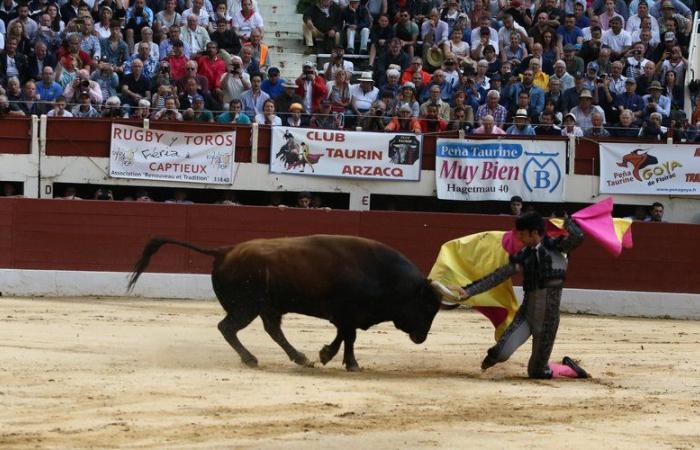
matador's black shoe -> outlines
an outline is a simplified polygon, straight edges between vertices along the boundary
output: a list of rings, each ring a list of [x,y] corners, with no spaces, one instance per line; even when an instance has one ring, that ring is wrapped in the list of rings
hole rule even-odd
[[[586,379],[590,377],[588,373],[568,356],[565,356],[562,361],[562,365],[563,364],[573,369],[576,373],[578,378]]]
[[[497,361],[493,360],[487,353],[487,355],[484,359],[481,364],[481,370],[484,371],[493,366],[497,364]]]

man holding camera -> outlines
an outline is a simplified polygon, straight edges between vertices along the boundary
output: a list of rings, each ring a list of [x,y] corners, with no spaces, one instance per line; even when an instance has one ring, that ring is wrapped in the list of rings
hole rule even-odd
[[[310,61],[306,61],[303,65],[303,73],[295,81],[297,88],[296,93],[301,97],[304,108],[306,114],[310,114],[319,110],[321,100],[326,98],[328,92],[324,78],[317,75],[314,64]]]
[[[92,103],[97,104],[101,104],[103,101],[102,90],[97,82],[90,80],[90,74],[85,68],[78,71],[77,78],[67,85],[63,93],[64,97],[68,99],[70,103],[78,103],[79,96],[83,93],[87,93]]]
[[[324,63],[323,69],[324,73],[324,77],[326,81],[332,81],[335,77],[335,73],[339,70],[344,70],[347,72],[354,72],[354,65],[351,61],[344,60],[345,51],[342,45],[336,45],[331,54],[329,62]]]
[[[228,104],[234,99],[240,99],[242,93],[251,87],[249,74],[242,69],[242,60],[237,56],[232,56],[230,65],[227,69],[227,71],[221,79],[220,88],[222,92],[224,104]]]

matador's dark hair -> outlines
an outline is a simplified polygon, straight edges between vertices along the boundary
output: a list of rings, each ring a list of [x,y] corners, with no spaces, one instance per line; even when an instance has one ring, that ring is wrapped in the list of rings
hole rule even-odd
[[[516,230],[521,231],[537,231],[539,235],[544,235],[545,230],[545,226],[544,221],[542,217],[539,213],[533,211],[524,213],[522,215],[518,216],[515,222],[515,226]]]

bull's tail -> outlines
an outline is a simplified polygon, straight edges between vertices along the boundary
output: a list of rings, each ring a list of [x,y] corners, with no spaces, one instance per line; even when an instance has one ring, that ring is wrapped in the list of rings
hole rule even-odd
[[[224,249],[208,249],[199,247],[192,244],[165,237],[155,237],[148,242],[145,247],[140,258],[135,265],[133,273],[131,274],[127,289],[127,292],[130,292],[142,273],[147,267],[151,258],[160,248],[163,244],[175,244],[198,252],[215,257],[223,253]]]

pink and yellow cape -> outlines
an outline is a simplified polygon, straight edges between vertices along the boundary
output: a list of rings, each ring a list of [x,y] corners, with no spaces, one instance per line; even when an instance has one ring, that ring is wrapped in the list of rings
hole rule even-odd
[[[490,273],[508,262],[509,256],[523,248],[514,231],[510,231],[487,231],[462,237],[443,244],[429,275],[430,279],[438,281],[447,286],[451,285],[464,286]],[[615,218],[611,216],[613,205],[612,197],[573,213],[572,218],[584,232],[587,237],[592,239],[614,256],[620,255],[623,248],[632,248],[631,220]],[[514,317],[519,307],[510,279],[491,290],[459,302],[477,310],[486,316],[495,327],[495,338],[499,339]],[[550,219],[547,223],[547,234],[553,237],[567,233],[563,228],[563,219]]]

